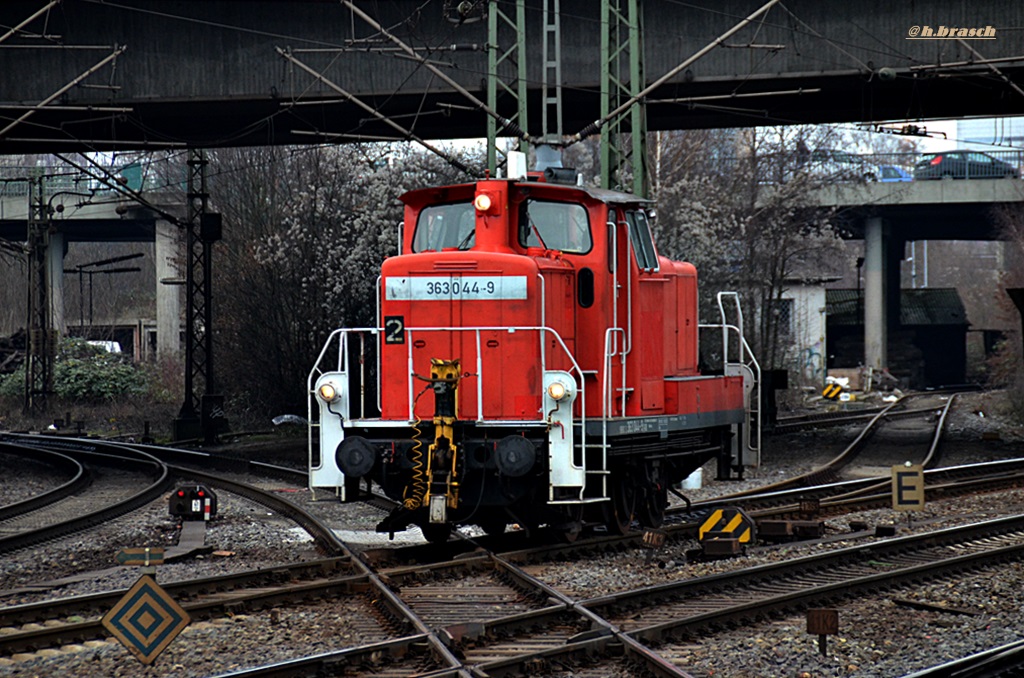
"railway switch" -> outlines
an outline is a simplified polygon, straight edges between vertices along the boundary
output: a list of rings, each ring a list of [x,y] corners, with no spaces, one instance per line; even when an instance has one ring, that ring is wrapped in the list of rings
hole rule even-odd
[[[169,502],[169,515],[186,520],[196,520],[207,521],[216,516],[217,508],[217,501],[216,494],[207,487],[199,485],[181,486],[172,493]]]

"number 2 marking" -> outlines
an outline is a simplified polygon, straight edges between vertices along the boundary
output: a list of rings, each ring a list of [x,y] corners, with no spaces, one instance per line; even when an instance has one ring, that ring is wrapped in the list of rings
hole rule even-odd
[[[390,344],[405,344],[404,324],[404,320],[403,316],[386,316],[384,322],[384,327],[385,343]]]

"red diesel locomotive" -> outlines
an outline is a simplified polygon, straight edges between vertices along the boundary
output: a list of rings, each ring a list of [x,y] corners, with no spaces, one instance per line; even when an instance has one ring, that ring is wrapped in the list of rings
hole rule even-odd
[[[603,524],[616,533],[627,530],[634,519],[644,526],[660,525],[671,487],[714,458],[721,478],[741,469],[755,423],[749,419],[757,375],[751,360],[728,361],[730,339],[743,349],[741,324],[721,328],[725,362],[710,376],[699,372],[697,274],[693,265],[658,256],[648,222],[648,202],[631,194],[557,183],[561,169],[517,179],[495,179],[407,192],[400,254],[384,261],[378,286],[377,327],[337,329],[328,340],[310,376],[310,487],[336,491],[343,501],[355,499],[362,480],[372,480],[401,505],[376,528],[389,534],[417,524],[431,541],[446,539],[454,525],[475,524],[492,534],[514,522],[528,529],[547,525],[572,537],[586,524]]]

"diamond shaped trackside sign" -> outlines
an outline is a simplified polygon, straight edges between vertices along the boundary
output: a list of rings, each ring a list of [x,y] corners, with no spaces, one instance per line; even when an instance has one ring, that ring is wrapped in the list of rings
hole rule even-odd
[[[151,664],[191,621],[189,615],[149,575],[142,575],[126,594],[101,620],[104,627],[144,664]]]

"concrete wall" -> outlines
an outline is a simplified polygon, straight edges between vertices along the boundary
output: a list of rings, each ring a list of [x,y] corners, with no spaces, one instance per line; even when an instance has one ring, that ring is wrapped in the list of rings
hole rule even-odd
[[[825,324],[825,314],[826,298],[824,286],[819,284],[788,284],[783,293],[783,299],[793,299],[792,317],[792,343],[787,352],[787,362],[792,386],[808,386],[819,387],[824,384],[826,363],[825,346],[826,333]]]

